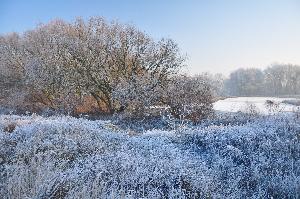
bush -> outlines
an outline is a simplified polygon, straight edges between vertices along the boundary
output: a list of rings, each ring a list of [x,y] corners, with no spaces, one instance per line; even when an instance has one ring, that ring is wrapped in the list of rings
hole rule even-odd
[[[267,109],[269,114],[273,114],[281,110],[278,109],[280,108],[279,106],[279,102],[277,102],[270,100],[266,100],[265,105],[266,109]]]
[[[21,79],[26,89],[18,102],[14,100],[17,109],[26,109],[33,112],[42,109],[49,109],[59,113],[78,114],[82,110],[89,110],[89,112],[107,114],[121,113],[126,117],[142,118],[153,113],[149,112],[151,106],[169,106],[173,117],[198,121],[208,116],[212,110],[212,85],[208,85],[208,81],[219,86],[208,75],[200,77],[178,77],[180,70],[184,65],[185,59],[181,54],[176,43],[170,39],[155,40],[148,35],[133,26],[116,22],[108,22],[100,17],[93,17],[86,21],[79,18],[74,22],[70,23],[60,20],[54,20],[47,24],[41,24],[34,29],[21,35],[16,34],[1,36],[0,41],[0,69]],[[93,111],[96,103],[98,111]],[[90,101],[91,97],[95,103]]]
[[[247,102],[245,105],[243,112],[249,116],[249,117],[253,118],[258,116],[259,114],[259,110],[257,106],[253,103]]]
[[[108,22],[100,17],[93,17],[86,21],[79,18],[71,23],[60,20],[54,20],[47,24],[41,24],[34,29],[21,35],[15,34],[0,36],[0,69],[8,73],[16,71],[16,75],[21,78],[30,90],[30,97],[34,98],[33,102],[41,104],[56,111],[65,112],[74,112],[77,106],[82,106],[84,99],[92,97],[97,104],[99,112],[111,114],[124,111],[132,115],[142,115],[146,107],[159,103],[161,96],[160,89],[165,87],[170,78],[180,70],[184,63],[185,59],[181,54],[176,43],[170,39],[154,40],[148,35],[133,26],[116,22]]]
[[[170,112],[175,118],[182,119],[188,119],[194,122],[197,122],[208,117],[208,116],[212,114],[213,110],[212,104],[213,102],[213,96],[211,88],[209,84],[200,76],[191,77],[187,76],[179,76],[174,78],[172,82],[168,86],[168,88],[165,94],[165,100],[166,104],[170,107]]]
[[[91,121],[62,116],[45,118],[36,116],[7,116],[1,115],[0,120],[0,163],[0,195],[4,198],[129,198],[299,198],[300,152],[299,121],[289,117],[280,115],[256,118],[251,121],[241,124],[198,126],[181,131],[151,130],[130,137],[131,132],[122,130],[108,121]],[[4,131],[8,124],[15,124],[16,128],[11,134]]]

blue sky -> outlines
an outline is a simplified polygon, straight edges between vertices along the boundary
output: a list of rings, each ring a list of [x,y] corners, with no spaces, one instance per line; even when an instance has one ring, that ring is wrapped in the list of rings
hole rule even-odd
[[[0,0],[0,34],[14,31],[21,32],[34,28],[39,23],[46,23],[52,19],[59,18],[71,21],[78,16],[85,18],[92,16],[102,16],[110,20],[116,19],[122,22],[133,24],[155,38],[167,37],[175,40],[179,45],[183,53],[189,56],[188,64],[190,73],[200,73],[206,71],[216,73],[221,72],[227,74],[238,67],[255,67],[262,68],[274,63],[285,63],[300,64],[300,0],[97,0],[26,0],[21,1],[9,0]]]

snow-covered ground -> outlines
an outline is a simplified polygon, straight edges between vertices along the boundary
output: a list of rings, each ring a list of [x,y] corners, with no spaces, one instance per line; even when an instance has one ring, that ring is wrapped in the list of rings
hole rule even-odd
[[[295,98],[286,98],[264,97],[237,97],[235,98],[227,98],[223,100],[220,100],[214,103],[214,108],[216,111],[229,112],[236,112],[240,111],[243,112],[247,112],[250,106],[255,109],[258,113],[262,114],[266,114],[270,113],[270,109],[266,105],[266,101],[269,100],[274,101],[272,102],[278,103],[278,107],[274,108],[271,112],[293,112],[297,111],[298,107],[293,105],[287,104],[282,102],[286,100],[295,100]]]
[[[257,118],[247,123],[236,125],[223,125],[197,126],[170,131],[150,130],[143,133],[137,133],[122,129],[108,121],[92,121],[63,116],[54,117],[0,115],[0,198],[145,198],[300,198],[300,123],[298,118],[276,115]]]

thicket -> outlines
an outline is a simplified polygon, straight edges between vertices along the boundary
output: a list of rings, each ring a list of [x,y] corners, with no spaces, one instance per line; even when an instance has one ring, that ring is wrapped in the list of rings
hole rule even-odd
[[[131,117],[137,117],[144,116],[152,106],[168,107],[175,117],[185,114],[187,110],[190,116],[198,119],[206,117],[211,111],[212,90],[204,76],[193,77],[183,77],[179,75],[180,70],[185,64],[185,57],[181,55],[179,48],[173,40],[169,39],[154,40],[150,36],[131,25],[122,24],[117,22],[108,22],[100,17],[93,17],[86,21],[79,18],[72,23],[59,20],[55,20],[47,24],[41,24],[34,29],[21,34],[14,33],[0,36],[0,68],[3,80],[13,79],[7,84],[1,83],[2,88],[2,99],[6,99],[2,104],[7,105],[8,101],[13,102],[12,106],[34,111],[49,109],[53,111],[74,114],[92,112],[104,113],[108,114],[121,113]],[[12,100],[8,100],[7,96],[14,96]]]
[[[300,188],[300,152],[299,135],[300,129],[299,120],[291,115],[282,115],[263,117],[256,117],[251,121],[236,124],[245,118],[237,119],[234,115],[231,120],[219,118],[220,123],[230,122],[228,125],[200,125],[178,131],[172,131],[152,130],[135,135],[128,131],[123,130],[109,122],[99,120],[93,121],[63,116],[57,117],[52,117],[0,115],[0,147],[0,171],[0,198],[134,198],[299,198]],[[10,130],[12,125],[16,125],[16,129]]]

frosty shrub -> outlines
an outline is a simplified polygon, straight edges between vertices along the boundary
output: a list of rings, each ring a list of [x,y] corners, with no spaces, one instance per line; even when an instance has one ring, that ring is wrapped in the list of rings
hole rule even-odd
[[[211,111],[212,96],[213,92],[208,82],[213,82],[208,76],[188,77],[179,77],[178,75],[185,62],[185,57],[181,55],[180,51],[176,43],[170,39],[155,40],[145,33],[133,26],[116,22],[109,22],[100,17],[93,17],[86,21],[80,18],[71,23],[60,20],[55,20],[45,24],[41,24],[34,29],[26,32],[22,35],[15,34],[2,36],[0,40],[1,65],[0,69],[11,75],[11,71],[17,71],[15,75],[22,79],[27,89],[20,101],[22,106],[22,100],[28,104],[22,108],[28,108],[33,112],[44,108],[63,113],[76,114],[80,110],[87,110],[91,112],[99,112],[109,114],[121,114],[127,117],[143,117],[150,114],[150,107],[159,106],[166,106],[171,107],[172,115],[176,117],[196,121],[207,117]],[[90,109],[95,108],[94,104],[97,104],[96,111]],[[93,99],[96,103],[91,103],[89,99]],[[28,106],[30,102],[35,105]]]
[[[273,114],[277,112],[279,112],[279,102],[277,102],[270,100],[266,100],[265,105],[266,109],[267,109],[269,114]]]
[[[257,117],[259,114],[259,110],[257,106],[253,103],[247,102],[245,105],[244,109],[241,111],[247,114],[249,116],[253,118],[253,117]]]
[[[0,144],[5,147],[0,147],[0,193],[3,198],[102,198],[142,198],[183,197],[188,194],[196,197],[208,194],[211,184],[209,171],[204,164],[192,155],[181,153],[181,149],[172,143],[172,139],[167,136],[162,137],[158,134],[146,134],[140,137],[129,137],[126,132],[112,128],[110,123],[99,121],[92,122],[87,120],[64,117],[54,118],[1,116],[0,128],[8,123],[19,123],[18,127],[10,134],[0,131]],[[198,179],[206,181],[197,185]],[[28,119],[32,123],[25,123]]]
[[[16,33],[13,33],[1,36],[0,37],[0,105],[9,108],[20,106],[23,104],[24,96],[26,88],[25,89],[23,74],[24,70],[23,69],[25,58],[23,55],[23,51],[22,40],[20,36]]]
[[[206,82],[204,78],[200,76],[191,77],[187,76],[176,76],[173,80],[168,86],[168,90],[165,94],[165,99],[166,104],[170,107],[171,114],[177,118],[182,119],[188,119],[196,122],[200,120],[208,117],[213,111],[212,109],[213,95],[210,85]]]
[[[147,107],[149,107],[153,105],[158,104],[161,96],[162,90],[161,86],[155,86],[155,80],[145,75],[141,77],[135,77],[130,81],[122,81],[118,83],[112,94],[114,100],[118,103],[118,107],[119,113],[123,113],[125,117],[131,117],[140,118],[145,116]]]
[[[299,119],[300,117],[300,106],[296,106],[295,108],[294,106],[293,112],[296,118]]]
[[[71,23],[60,20],[55,20],[48,23],[38,25],[35,29],[28,31],[21,35],[15,34],[0,36],[0,69],[4,71],[17,71],[17,75],[26,83],[30,98],[35,103],[42,104],[48,108],[58,111],[72,112],[76,107],[91,98],[95,100],[99,112],[111,114],[124,111],[132,115],[141,115],[146,107],[160,103],[163,91],[173,75],[177,74],[184,64],[185,58],[181,54],[176,43],[170,39],[155,40],[132,25],[122,24],[114,21],[109,22],[100,17],[92,17],[86,21],[80,18]]]
[[[0,115],[0,192],[1,198],[67,198],[171,198],[299,198],[300,188],[300,157],[299,122],[287,116],[270,116],[266,118],[258,118],[240,125],[215,125],[205,126],[199,125],[181,132],[173,131],[152,130],[136,135],[130,135],[130,132],[121,130],[108,121],[91,121],[69,117],[51,117]],[[4,129],[11,124],[15,125],[14,130],[9,133]]]

